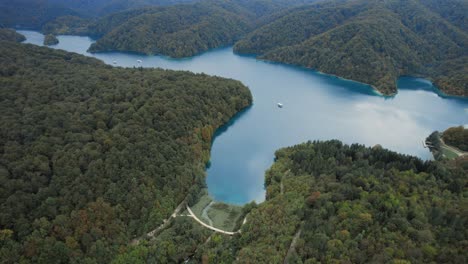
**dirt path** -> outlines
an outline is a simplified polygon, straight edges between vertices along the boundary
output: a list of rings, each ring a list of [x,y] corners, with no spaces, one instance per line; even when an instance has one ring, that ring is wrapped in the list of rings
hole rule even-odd
[[[464,152],[460,150],[459,149],[446,144],[441,138],[442,147],[444,147],[455,153],[459,156],[461,156],[468,155],[468,153],[466,152]]]
[[[202,218],[206,219],[211,227],[212,225],[213,227],[213,222],[210,218],[208,214],[208,211],[214,203],[214,201],[211,201],[202,211]]]
[[[301,226],[295,235],[291,243],[286,256],[283,263],[286,264],[288,264],[292,253],[295,251],[295,246],[296,248],[297,241],[301,234],[302,228]]]
[[[158,233],[164,229],[170,224],[171,220],[177,216],[184,206],[186,202],[185,198],[176,208],[168,219],[163,220],[163,222],[160,226],[144,235],[131,241],[132,246],[133,245],[138,245],[142,239],[151,239],[157,236]]]

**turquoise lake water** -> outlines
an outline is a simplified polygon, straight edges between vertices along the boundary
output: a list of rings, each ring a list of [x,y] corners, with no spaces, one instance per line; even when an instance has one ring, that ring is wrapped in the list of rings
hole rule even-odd
[[[386,148],[425,159],[430,159],[431,155],[427,149],[423,148],[422,141],[434,130],[443,130],[451,126],[468,124],[468,100],[441,96],[431,83],[422,79],[403,77],[398,82],[399,93],[393,97],[381,97],[366,85],[341,79],[298,67],[260,61],[252,57],[241,56],[234,54],[231,47],[213,50],[197,56],[185,59],[175,59],[159,56],[149,56],[118,52],[98,54],[92,54],[85,52],[93,40],[87,37],[73,36],[58,36],[60,43],[53,47],[98,58],[109,64],[127,67],[139,66],[191,71],[241,80],[251,90],[254,100],[253,106],[237,116],[227,125],[220,130],[214,141],[211,154],[211,165],[208,169],[207,185],[210,193],[216,200],[237,204],[243,204],[253,200],[260,202],[264,200],[264,172],[273,164],[274,152],[279,148],[297,144],[310,140],[338,139],[346,143],[359,143],[371,146],[379,144]],[[43,35],[33,31],[17,31],[28,37],[25,42],[42,45]],[[283,104],[283,108],[276,107],[279,102]]]

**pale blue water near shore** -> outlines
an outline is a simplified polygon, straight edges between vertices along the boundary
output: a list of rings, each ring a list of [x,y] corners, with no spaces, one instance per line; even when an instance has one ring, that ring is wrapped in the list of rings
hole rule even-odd
[[[230,203],[241,204],[254,200],[259,202],[264,200],[264,172],[272,164],[275,150],[309,140],[339,139],[346,143],[359,143],[371,146],[379,144],[392,150],[430,160],[431,154],[422,145],[422,140],[435,130],[443,130],[450,126],[468,124],[468,100],[459,98],[441,96],[431,83],[426,80],[406,77],[398,80],[399,93],[392,98],[379,96],[369,86],[341,79],[298,67],[260,61],[252,57],[234,55],[231,48],[216,49],[191,58],[183,59],[172,59],[160,56],[150,56],[117,52],[98,54],[92,54],[85,52],[93,40],[87,37],[73,36],[58,36],[60,43],[53,47],[92,56],[112,65],[127,67],[140,66],[179,70],[185,70],[236,79],[241,81],[250,88],[254,98],[253,106],[236,117],[218,132],[213,144],[211,156],[211,165],[208,169],[207,183],[210,194],[217,200]],[[43,34],[31,31],[18,31],[27,37],[26,42],[42,46]],[[277,108],[278,102],[284,103],[284,108]]]

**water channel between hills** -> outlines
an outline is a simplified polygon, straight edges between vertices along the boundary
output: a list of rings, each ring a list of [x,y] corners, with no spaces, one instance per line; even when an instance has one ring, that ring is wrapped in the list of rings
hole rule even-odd
[[[277,149],[311,140],[339,139],[345,143],[359,143],[371,146],[379,144],[386,148],[406,154],[414,155],[424,159],[430,159],[431,155],[427,149],[423,148],[422,142],[433,130],[443,130],[451,126],[468,123],[468,99],[441,96],[431,83],[423,79],[404,77],[398,81],[399,94],[391,98],[378,95],[370,86],[325,75],[309,69],[261,61],[252,57],[235,55],[231,47],[213,50],[194,57],[183,59],[173,59],[161,56],[149,56],[119,52],[92,54],[85,52],[94,40],[87,37],[77,36],[58,36],[60,43],[53,47],[98,58],[109,64],[127,67],[140,66],[189,71],[236,79],[241,81],[251,90],[254,100],[253,106],[236,117],[217,134],[212,147],[211,158],[211,165],[208,169],[207,185],[210,194],[215,200],[237,204],[243,204],[252,200],[259,202],[264,201],[264,172],[273,163],[274,153]],[[36,31],[17,31],[27,37],[26,43],[42,45],[44,36]],[[276,103],[282,103],[285,107],[279,108]]]

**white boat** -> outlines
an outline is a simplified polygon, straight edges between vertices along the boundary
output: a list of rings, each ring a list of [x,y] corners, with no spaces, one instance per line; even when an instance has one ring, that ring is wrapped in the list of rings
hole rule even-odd
[[[142,63],[142,60],[137,60],[138,63]]]
[[[283,104],[281,103],[277,103],[278,107],[281,108],[283,107]]]

